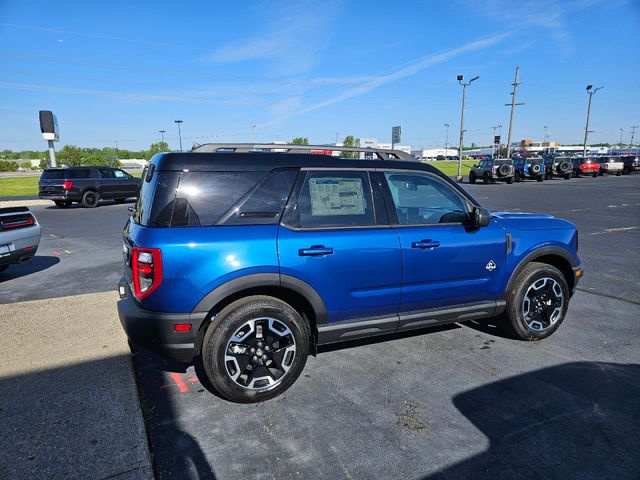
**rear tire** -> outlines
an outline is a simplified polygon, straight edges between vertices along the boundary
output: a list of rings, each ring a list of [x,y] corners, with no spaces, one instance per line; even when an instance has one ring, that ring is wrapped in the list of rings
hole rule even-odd
[[[476,175],[474,171],[471,171],[469,174],[469,183],[474,184],[476,181]]]
[[[513,176],[508,178],[507,177],[506,182],[508,184],[513,184],[514,182],[514,178]]]
[[[296,380],[304,368],[308,354],[310,341],[309,325],[291,306],[280,300],[269,296],[251,296],[236,301],[224,308],[215,318],[207,330],[202,343],[202,357],[204,370],[209,381],[218,394],[231,401],[242,403],[252,403],[264,401],[276,397],[288,389]]]
[[[1,273],[7,270],[9,266],[8,264],[6,265],[4,265],[0,266],[0,273]]]
[[[516,338],[523,340],[538,340],[548,337],[556,331],[564,319],[568,306],[570,294],[565,276],[555,267],[544,263],[531,262],[519,273],[507,298],[507,306],[505,312],[508,326]]]
[[[537,182],[543,182],[544,180],[544,176],[542,175],[540,175],[536,178]]]
[[[97,207],[100,197],[98,193],[94,191],[86,191],[82,197],[81,203],[83,207],[89,208],[93,208]]]
[[[571,179],[571,174],[569,173],[564,175],[564,179],[567,180]]]
[[[621,176],[622,171],[621,173],[621,171],[617,171],[616,174],[616,176]]]
[[[598,176],[598,173],[595,173],[592,175],[594,179],[595,178]]]
[[[70,201],[54,201],[55,205],[60,208],[69,208],[72,204],[72,202]]]

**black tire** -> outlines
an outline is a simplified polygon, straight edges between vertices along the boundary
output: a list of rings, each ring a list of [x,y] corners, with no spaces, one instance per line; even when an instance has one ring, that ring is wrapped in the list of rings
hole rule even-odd
[[[522,180],[521,179],[519,171],[516,171],[514,175],[514,180],[517,184],[518,183]]]
[[[592,177],[595,178],[600,174],[596,172],[597,173],[593,173]]]
[[[1,265],[0,268],[0,273],[1,273],[8,269],[9,265],[8,264],[6,265]]]
[[[519,273],[507,298],[507,304],[505,312],[507,321],[505,322],[515,337],[522,340],[538,340],[548,337],[558,329],[566,314],[570,297],[570,293],[565,277],[556,267],[543,263],[531,262]],[[535,311],[536,306],[530,295],[541,295],[540,300],[543,309],[548,311],[537,318],[534,313],[524,313]],[[561,292],[561,301],[558,305],[558,288]],[[541,285],[542,279],[551,279],[553,283],[548,280]],[[528,309],[525,303],[525,296],[528,297]],[[548,310],[551,309],[555,311],[549,316]],[[536,284],[540,285],[539,292],[535,287]],[[540,328],[532,326],[538,324]],[[551,304],[547,305],[548,300]]]
[[[304,368],[309,351],[310,337],[309,325],[291,306],[276,298],[267,296],[250,296],[232,303],[222,310],[207,329],[202,345],[202,358],[204,370],[211,385],[221,396],[231,401],[241,403],[252,403],[264,401],[276,397],[288,389],[296,380]],[[245,344],[237,342],[233,346],[257,349],[253,353],[231,352],[232,337],[243,329]],[[277,366],[275,351],[268,353],[269,345],[277,351],[286,350],[281,356],[279,366],[284,367],[288,364],[287,370],[267,367],[269,364]],[[279,342],[288,342],[286,349],[294,348],[294,351],[287,351]],[[254,378],[252,373],[260,371],[265,375]],[[264,319],[272,319],[275,330],[268,328],[269,320]],[[284,372],[275,379],[272,370]],[[261,386],[256,384],[274,381],[274,384]],[[258,325],[262,333],[266,327],[266,332],[257,337]],[[289,333],[278,337],[276,330]],[[254,325],[248,332],[246,325]],[[263,353],[264,357],[258,357],[257,353]],[[241,367],[238,358],[245,364]],[[244,372],[249,372],[244,379]],[[284,326],[286,330],[278,330]],[[257,343],[261,337],[263,342]],[[264,364],[262,358],[267,358]]]
[[[118,198],[114,199],[114,202],[118,204],[121,204],[125,202],[126,200],[126,198]]]
[[[572,174],[570,173],[568,173],[564,175],[564,179],[567,180],[571,179]]]
[[[94,191],[89,190],[84,193],[82,197],[81,203],[83,207],[89,208],[93,208],[97,207],[100,197],[98,193]]]
[[[604,176],[604,173],[606,173],[602,170],[601,170],[598,172],[598,176]]]
[[[514,182],[514,178],[516,177],[512,176],[506,179],[506,181],[507,184],[513,184]]]
[[[72,202],[70,201],[54,201],[55,205],[60,208],[69,208],[72,204]]]
[[[537,182],[543,182],[544,180],[544,176],[542,175],[538,175],[540,176],[536,177]]]
[[[621,176],[622,171],[621,173],[621,171],[617,171],[616,174],[616,176]]]
[[[469,176],[469,183],[474,184],[476,181],[476,175],[474,171],[470,171]]]
[[[483,176],[483,182],[485,185],[491,183],[491,181],[489,177],[489,174],[485,172]]]
[[[622,173],[623,175],[627,175],[630,174],[630,170],[626,165],[623,169]]]

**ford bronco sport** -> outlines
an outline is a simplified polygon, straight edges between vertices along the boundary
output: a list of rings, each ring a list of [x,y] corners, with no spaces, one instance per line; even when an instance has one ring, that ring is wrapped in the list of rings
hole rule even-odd
[[[576,227],[568,221],[541,214],[489,212],[457,184],[434,167],[414,161],[400,151],[366,149],[377,157],[370,160],[308,154],[320,147],[276,145],[221,145],[207,144],[185,153],[155,154],[146,170],[138,203],[124,229],[123,255],[126,274],[119,284],[118,312],[130,342],[159,351],[177,360],[201,362],[207,380],[221,396],[236,402],[257,402],[277,396],[293,384],[318,345],[498,315],[516,338],[539,341],[556,331],[563,320],[581,272]],[[344,151],[364,151],[357,148],[340,147]]]

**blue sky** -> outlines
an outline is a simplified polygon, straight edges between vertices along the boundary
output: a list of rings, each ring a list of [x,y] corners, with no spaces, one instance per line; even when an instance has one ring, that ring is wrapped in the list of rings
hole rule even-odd
[[[215,141],[250,141],[252,124],[258,141],[284,140],[307,135],[312,143],[332,142],[349,134],[389,141],[392,125],[403,126],[403,144],[436,148],[444,144],[445,123],[450,124],[449,141],[455,143],[459,128],[461,92],[455,75],[481,76],[467,91],[465,144],[489,144],[493,126],[501,123],[506,138],[509,115],[508,103],[516,64],[522,69],[518,100],[526,103],[515,112],[514,139],[542,139],[547,124],[550,138],[573,144],[582,140],[587,100],[585,84],[606,87],[594,96],[590,138],[593,142],[618,141],[621,127],[628,143],[631,125],[640,125],[640,60],[639,56],[640,0],[509,1],[489,0],[364,2],[331,0],[287,2],[216,2],[74,1],[56,2],[6,0],[0,1],[0,149],[45,149],[37,123],[37,110],[52,109],[60,119],[61,145],[106,146],[140,149],[159,139],[162,128],[172,148],[177,148],[176,119],[183,119],[183,143]]]

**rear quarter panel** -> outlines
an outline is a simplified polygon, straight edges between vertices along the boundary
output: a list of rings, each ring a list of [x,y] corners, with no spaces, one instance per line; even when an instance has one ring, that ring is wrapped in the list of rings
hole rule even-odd
[[[239,277],[256,273],[278,273],[278,261],[276,243],[278,225],[152,228],[142,227],[131,221],[125,233],[133,247],[161,248],[163,279],[160,287],[140,303],[147,310],[167,312],[191,312],[202,298],[212,290],[228,281]]]

